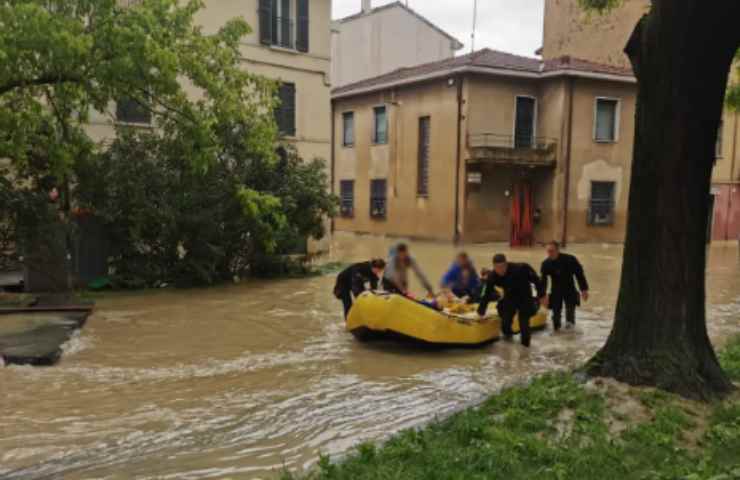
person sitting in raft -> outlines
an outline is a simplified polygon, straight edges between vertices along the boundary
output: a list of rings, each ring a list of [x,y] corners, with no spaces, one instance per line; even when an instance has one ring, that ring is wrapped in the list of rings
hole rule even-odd
[[[471,259],[465,252],[461,252],[457,256],[455,260],[443,277],[440,282],[442,290],[449,292],[456,297],[461,299],[467,298],[469,302],[476,303],[478,300],[480,292],[481,281]]]
[[[336,298],[342,301],[346,319],[353,304],[353,295],[356,297],[366,291],[366,284],[369,283],[371,290],[377,290],[379,282],[381,278],[386,265],[384,259],[375,259],[368,262],[359,263],[352,265],[341,272],[337,277],[334,289],[334,294]]]
[[[401,243],[390,249],[389,257],[383,279],[383,285],[385,290],[392,293],[397,293],[405,296],[410,297],[408,279],[408,269],[413,270],[418,279],[427,292],[430,297],[434,297],[434,291],[432,286],[414,258],[410,253],[407,244]]]
[[[521,344],[526,347],[530,347],[531,337],[529,323],[530,318],[538,312],[538,305],[533,301],[531,286],[534,285],[537,291],[537,297],[542,305],[547,307],[547,299],[543,284],[534,269],[526,263],[509,263],[504,254],[498,254],[493,257],[494,270],[488,274],[477,314],[484,316],[491,301],[497,301],[500,297],[495,287],[503,288],[504,296],[498,303],[497,307],[502,320],[502,331],[506,338],[511,338],[513,334],[512,326],[514,318],[518,313],[521,333]]]

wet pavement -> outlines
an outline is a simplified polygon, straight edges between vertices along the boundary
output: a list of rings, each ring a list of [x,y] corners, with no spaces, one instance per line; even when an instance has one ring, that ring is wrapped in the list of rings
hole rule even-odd
[[[363,440],[379,439],[479,400],[499,389],[548,370],[570,368],[587,360],[603,343],[610,330],[621,264],[621,246],[589,245],[570,249],[583,261],[592,286],[591,301],[578,312],[577,330],[554,335],[549,331],[535,335],[531,351],[503,341],[480,350],[424,351],[397,344],[362,345],[344,331],[340,304],[332,297],[333,276],[296,280],[253,282],[204,290],[112,294],[99,302],[84,331],[65,344],[65,354],[59,366],[48,369],[13,367],[0,369],[0,479],[139,479],[268,478],[284,466],[301,469],[315,461],[318,453],[338,453]],[[708,314],[711,337],[718,342],[740,331],[740,268],[737,245],[711,247],[708,271]],[[346,235],[336,238],[331,260],[353,261],[386,254],[390,240]],[[431,278],[439,278],[457,250],[447,244],[412,242],[412,250]],[[488,245],[467,248],[479,267],[489,265],[492,254],[502,249],[514,261],[529,261],[538,268],[544,254],[540,249],[509,251],[502,246]]]

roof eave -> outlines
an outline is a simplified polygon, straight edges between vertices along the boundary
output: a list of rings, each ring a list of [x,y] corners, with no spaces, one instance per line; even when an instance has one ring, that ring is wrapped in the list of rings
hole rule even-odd
[[[459,74],[472,73],[513,78],[542,79],[563,76],[633,84],[637,83],[636,77],[632,76],[592,72],[587,72],[569,69],[561,69],[544,72],[536,72],[470,65],[458,67],[383,83],[366,87],[361,87],[332,95],[332,100],[337,100],[415,84]]]

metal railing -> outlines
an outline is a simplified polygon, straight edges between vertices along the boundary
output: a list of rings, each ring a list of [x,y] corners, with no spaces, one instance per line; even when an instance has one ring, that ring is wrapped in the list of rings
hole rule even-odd
[[[491,133],[478,133],[476,134],[470,134],[468,140],[468,145],[472,148],[499,148],[514,149],[537,150],[549,150],[553,148],[557,145],[557,139],[546,137],[537,137],[526,135],[511,135]]]

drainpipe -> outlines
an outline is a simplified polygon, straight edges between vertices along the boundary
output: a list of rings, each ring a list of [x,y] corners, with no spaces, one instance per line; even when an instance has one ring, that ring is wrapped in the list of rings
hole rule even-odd
[[[564,172],[564,191],[563,200],[562,223],[562,233],[561,244],[564,248],[567,244],[568,222],[569,197],[571,170],[571,165],[573,126],[573,107],[574,85],[575,80],[571,77],[568,81],[569,85],[568,104],[568,114],[567,118],[568,126],[567,131],[564,163],[565,167]]]
[[[390,152],[389,156],[393,163],[392,170],[389,164],[389,176],[393,174],[393,179],[392,194],[393,198],[399,198],[398,187],[401,175],[400,174],[401,166],[400,164],[399,151],[402,147],[400,146],[399,142],[402,137],[401,106],[401,101],[398,100],[397,89],[391,91],[391,107],[388,118],[389,124],[389,135],[392,130],[392,141],[389,141],[389,146]]]
[[[453,239],[455,244],[458,244],[461,238],[461,234],[459,226],[460,220],[460,181],[461,157],[462,123],[463,115],[462,111],[463,99],[463,76],[456,77],[457,89],[457,130],[455,182],[455,209],[454,232]]]
[[[334,102],[330,100],[331,110],[331,133],[330,137],[331,139],[330,163],[331,167],[330,178],[331,185],[330,186],[330,192],[334,195],[336,194],[335,179],[336,174],[335,171],[335,165],[336,161],[335,156],[336,154],[335,139],[336,141],[335,114]],[[330,231],[333,235],[335,231],[335,220],[332,216],[330,223]]]

